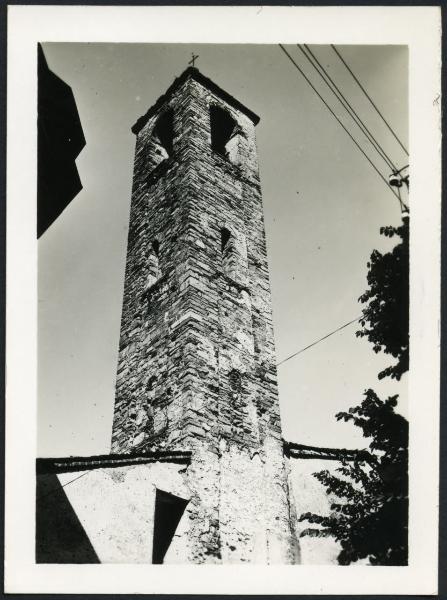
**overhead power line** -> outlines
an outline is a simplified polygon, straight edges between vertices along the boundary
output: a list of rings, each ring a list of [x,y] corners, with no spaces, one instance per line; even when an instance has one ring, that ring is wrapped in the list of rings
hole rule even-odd
[[[311,65],[317,72],[357,125],[364,134],[386,164],[393,171],[397,170],[396,166],[361,118],[330,75],[309,47],[308,45],[304,44],[304,50],[302,45],[297,44],[297,46]]]
[[[280,366],[281,365],[319,343],[352,324],[359,321],[364,316],[362,315],[348,322],[327,334],[291,355],[279,362],[276,366]]]
[[[346,68],[365,95],[369,101],[388,129],[404,151],[409,157],[409,153],[408,151],[392,128],[374,102],[366,90],[342,56],[339,50],[332,44],[330,45],[334,51]]]
[[[374,169],[385,184],[386,186],[393,194],[397,199],[400,203],[397,193],[389,186],[388,182],[376,166],[369,157],[364,151],[342,122],[337,116],[303,71],[291,56],[280,43],[279,46],[289,59],[295,67],[301,74],[323,103],[347,134]]]
[[[53,494],[57,492],[61,489],[67,486],[81,478],[89,473],[91,471],[86,471],[80,475],[70,480],[64,484],[42,495],[37,498],[38,500],[42,500],[48,496]]]

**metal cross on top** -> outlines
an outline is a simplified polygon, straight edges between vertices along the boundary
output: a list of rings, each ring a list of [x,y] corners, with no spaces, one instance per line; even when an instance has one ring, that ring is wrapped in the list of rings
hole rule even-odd
[[[193,68],[195,66],[195,62],[199,57],[199,55],[194,55],[194,53],[192,53],[192,58],[188,63],[190,66],[191,64]]]

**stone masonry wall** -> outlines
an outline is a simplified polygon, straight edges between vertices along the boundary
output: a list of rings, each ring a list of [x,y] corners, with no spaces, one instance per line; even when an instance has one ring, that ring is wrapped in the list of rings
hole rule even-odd
[[[233,562],[296,563],[298,558],[287,472],[283,456],[278,397],[268,269],[254,125],[248,115],[223,100],[222,96],[196,79],[193,74],[176,87],[138,133],[136,147],[112,443],[112,452],[128,452],[162,446],[194,450],[187,476],[192,495],[188,510],[190,520],[185,562]],[[211,149],[210,106],[222,107],[237,123],[240,131],[230,153],[231,160]],[[159,141],[153,134],[157,118],[172,109],[174,134],[172,155],[160,160]],[[159,254],[154,257],[154,241]]]

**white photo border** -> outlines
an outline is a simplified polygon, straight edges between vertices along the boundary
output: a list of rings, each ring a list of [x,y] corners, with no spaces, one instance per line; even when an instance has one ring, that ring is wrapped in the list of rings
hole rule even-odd
[[[441,186],[441,13],[439,7],[281,7],[237,6],[223,7],[35,6],[8,6],[7,139],[7,264],[6,409],[5,592],[12,593],[293,594],[433,594],[437,593],[439,432]],[[334,566],[192,566],[103,564],[99,565],[47,565],[35,563],[35,476],[37,405],[37,254],[36,223],[37,89],[37,42],[201,43],[312,44],[397,44],[409,46],[410,143],[411,161],[410,371],[409,376],[410,467],[409,563],[408,567]]]

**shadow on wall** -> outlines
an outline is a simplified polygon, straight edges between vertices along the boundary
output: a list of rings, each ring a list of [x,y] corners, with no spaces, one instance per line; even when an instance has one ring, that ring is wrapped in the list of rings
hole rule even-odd
[[[156,494],[154,525],[153,552],[152,559],[152,564],[163,564],[164,558],[173,538],[177,528],[188,502],[189,501],[179,497],[157,489]]]
[[[46,474],[37,477],[36,520],[36,563],[65,563],[79,564],[100,563],[98,557],[82,525],[72,507],[66,495],[56,474]]]
[[[67,564],[85,564],[101,562],[83,526],[65,492],[56,473],[45,473],[37,476],[36,521],[36,563]],[[156,488],[153,528],[152,559],[152,564],[163,564],[167,552],[172,542],[178,526],[189,500],[187,500]],[[95,503],[95,499],[92,494],[90,505],[92,509],[102,511],[101,504]],[[100,529],[95,533],[106,537],[111,533]],[[128,494],[128,499],[130,506],[134,500],[132,494]],[[82,505],[89,504],[89,499],[84,499]],[[118,542],[109,540],[112,545]],[[97,519],[102,516],[96,512]],[[148,547],[150,542],[149,537],[147,541]],[[119,525],[119,518],[115,525]],[[134,558],[128,562],[135,562]],[[102,548],[105,543],[102,539]]]

